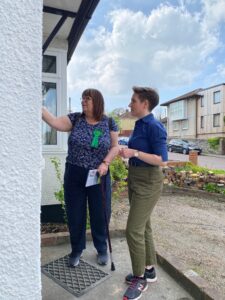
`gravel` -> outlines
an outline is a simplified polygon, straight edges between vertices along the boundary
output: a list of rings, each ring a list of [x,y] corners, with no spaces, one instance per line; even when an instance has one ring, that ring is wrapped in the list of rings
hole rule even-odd
[[[169,195],[162,195],[153,212],[152,219],[152,224],[156,247],[158,251],[162,250],[176,257],[184,263],[188,269],[192,269],[208,281],[210,285],[216,289],[225,296],[225,203],[195,197],[175,195],[167,194]],[[119,228],[125,228],[128,211],[128,200],[124,198],[113,203],[113,211],[112,226]]]
[[[152,219],[152,224],[156,248],[160,253],[160,250],[166,251],[168,254],[176,257],[184,263],[188,269],[192,269],[209,282],[210,286],[218,290],[221,294],[225,295],[225,202],[219,202],[207,199],[200,198],[193,196],[170,194],[163,194],[157,204],[153,212]],[[125,193],[124,198],[113,201],[112,210],[113,211],[110,225],[110,229],[121,229],[125,228],[129,207],[128,200]],[[60,224],[42,224],[42,233],[65,231],[67,226]]]

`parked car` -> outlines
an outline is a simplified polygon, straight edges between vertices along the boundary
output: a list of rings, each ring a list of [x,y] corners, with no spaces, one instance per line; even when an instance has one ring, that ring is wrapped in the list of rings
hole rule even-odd
[[[167,145],[167,147],[168,151],[173,152],[177,152],[185,154],[190,154],[188,153],[192,150],[198,151],[199,156],[203,150],[197,145],[193,143],[186,141],[187,140],[172,139]]]
[[[122,136],[118,138],[118,143],[119,145],[123,145],[127,146],[128,145],[129,137],[126,137]]]

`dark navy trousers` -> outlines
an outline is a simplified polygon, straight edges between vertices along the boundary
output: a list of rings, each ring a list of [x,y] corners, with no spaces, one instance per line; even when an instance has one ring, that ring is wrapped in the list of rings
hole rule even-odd
[[[107,246],[106,223],[105,221],[102,188],[100,184],[88,187],[85,187],[88,173],[89,170],[69,163],[66,163],[64,178],[64,196],[69,229],[72,253],[80,252],[86,248],[86,230],[87,208],[87,202],[89,209],[90,223],[93,242],[97,252],[101,253],[107,251]],[[103,191],[105,195],[105,209],[106,209],[108,224],[111,216],[111,183],[110,174],[109,171],[107,175],[102,177]]]

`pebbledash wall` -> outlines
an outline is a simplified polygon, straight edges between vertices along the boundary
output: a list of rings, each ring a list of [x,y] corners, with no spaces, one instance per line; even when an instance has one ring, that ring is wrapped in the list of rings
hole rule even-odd
[[[0,70],[1,77],[0,82],[1,99],[0,104],[0,191],[1,199],[0,222],[1,233],[0,242],[0,300],[36,300],[41,299],[40,252],[40,211],[41,189],[41,85],[42,7],[42,0],[1,0],[0,11],[0,20],[1,28],[0,43],[1,47],[0,54],[1,59]]]

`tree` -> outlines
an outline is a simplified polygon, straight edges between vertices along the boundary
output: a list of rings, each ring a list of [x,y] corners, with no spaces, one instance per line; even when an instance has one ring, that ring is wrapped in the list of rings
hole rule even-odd
[[[111,112],[108,115],[108,116],[113,118],[115,121],[120,131],[122,129],[121,125],[121,121],[120,116],[126,112],[128,110],[124,108],[117,108],[115,109]]]

